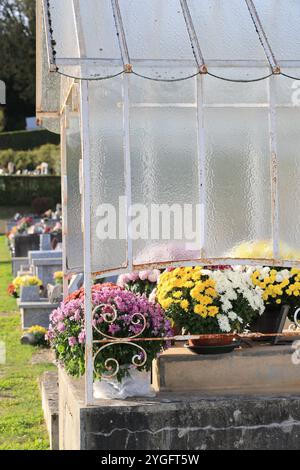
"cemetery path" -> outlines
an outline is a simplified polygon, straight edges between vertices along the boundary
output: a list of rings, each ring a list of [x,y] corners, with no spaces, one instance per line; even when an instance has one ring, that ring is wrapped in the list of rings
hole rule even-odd
[[[46,429],[43,418],[40,395],[38,385],[38,378],[45,371],[50,370],[54,367],[46,360],[35,360],[41,353],[39,349],[21,345],[20,340],[21,335],[20,318],[17,308],[15,299],[9,297],[7,293],[7,287],[11,280],[11,265],[5,237],[0,235],[0,450],[45,450],[49,448],[49,443]],[[41,354],[47,359],[46,354]]]

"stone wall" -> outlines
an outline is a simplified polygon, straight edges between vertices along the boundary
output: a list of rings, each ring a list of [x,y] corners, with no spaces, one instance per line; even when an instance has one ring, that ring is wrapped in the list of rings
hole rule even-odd
[[[156,399],[147,400],[107,401],[98,401],[95,407],[85,407],[84,402],[84,382],[71,379],[61,370],[59,374],[60,450],[139,450],[168,450],[269,449],[300,449],[300,396],[233,396],[222,397],[200,396],[196,393],[180,394],[160,393]]]

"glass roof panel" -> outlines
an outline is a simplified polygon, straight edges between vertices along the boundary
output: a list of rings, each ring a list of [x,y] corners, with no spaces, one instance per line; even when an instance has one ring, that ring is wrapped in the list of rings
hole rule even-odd
[[[51,19],[53,32],[53,39],[55,43],[56,58],[79,58],[79,51],[77,39],[73,4],[73,0],[51,0],[49,3],[49,11]]]
[[[262,46],[260,42],[246,4],[244,0],[208,0],[204,1],[194,0],[188,0],[188,3],[204,57],[209,60],[262,60],[267,62]]]
[[[132,61],[141,59],[152,60],[194,60],[193,53],[188,33],[179,0],[142,0],[120,0],[119,2],[128,46],[129,54]]]
[[[86,57],[90,58],[111,59],[120,59],[120,53],[110,0],[79,0],[79,16],[78,18],[81,22],[84,49]]]
[[[300,36],[299,32],[300,16],[300,4],[299,0],[253,0],[263,27],[273,50],[275,56],[278,61],[283,60],[300,60]]]

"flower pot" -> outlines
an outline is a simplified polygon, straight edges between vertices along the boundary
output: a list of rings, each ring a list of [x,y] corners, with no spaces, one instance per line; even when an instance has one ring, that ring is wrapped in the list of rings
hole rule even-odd
[[[249,328],[251,332],[265,333],[266,334],[281,333],[283,329],[285,321],[290,310],[290,306],[286,305],[270,305],[272,304],[266,306],[266,308],[263,314],[250,324]],[[258,339],[265,341],[274,342],[276,336],[266,336]]]
[[[211,337],[203,338],[195,340],[189,340],[189,346],[192,347],[213,346],[224,346],[231,345],[236,338],[238,336],[234,334],[223,334],[216,337]]]
[[[20,302],[35,302],[39,300],[40,299],[39,290],[40,292],[40,288],[38,285],[34,285],[32,286],[25,287],[23,286],[21,287],[20,296]]]
[[[130,366],[130,376],[126,377],[120,382],[115,378],[107,379],[103,379],[94,383],[94,398],[99,399],[105,399],[109,400],[114,399],[120,399],[122,400],[131,397],[154,397],[155,393],[151,385],[151,373],[143,371],[143,372],[138,371],[135,367]]]
[[[196,340],[190,340],[186,346],[189,350],[197,354],[210,355],[230,353],[237,347],[240,345],[239,337],[235,334],[222,334],[217,337],[211,337],[203,338]]]

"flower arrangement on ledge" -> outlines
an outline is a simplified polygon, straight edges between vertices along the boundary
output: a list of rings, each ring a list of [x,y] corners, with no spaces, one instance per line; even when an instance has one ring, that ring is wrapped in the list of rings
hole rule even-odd
[[[55,272],[53,276],[53,281],[54,279],[55,284],[60,285],[64,284],[63,283],[63,278],[64,276],[62,271],[57,271],[59,272]]]
[[[241,270],[226,269],[222,270],[209,270],[198,267],[192,268],[178,268],[174,270],[164,272],[159,279],[157,291],[157,299],[169,318],[173,321],[176,326],[191,334],[209,334],[238,333],[244,331],[251,320],[264,312],[264,304],[260,287],[254,286],[250,274]]]
[[[294,268],[290,269],[272,268],[268,267],[256,268],[250,267],[247,271],[251,274],[251,278],[254,285],[260,288],[263,292],[262,296],[265,303],[278,305],[287,304],[291,306],[296,306],[300,300],[300,269]]]
[[[25,276],[20,276],[16,277],[8,287],[8,292],[10,296],[17,298],[20,296],[20,292],[22,287],[29,287],[36,286],[40,287],[42,286],[42,282],[38,277],[29,275],[23,275]]]
[[[172,335],[170,324],[161,307],[157,304],[150,303],[146,296],[136,295],[117,286],[107,284],[94,286],[92,293],[92,299],[94,311],[93,327],[94,335],[94,340],[103,340],[105,336],[114,339],[140,336],[146,338],[158,338]],[[59,308],[52,313],[50,327],[47,337],[55,351],[57,360],[71,376],[79,377],[85,373],[85,347],[86,337],[84,323],[84,290],[81,289],[61,304]],[[170,345],[163,341],[142,342],[140,347],[133,344],[114,344],[101,348],[99,344],[94,345],[95,360],[94,365],[95,377],[100,380],[110,374],[116,373],[117,380],[121,382],[124,377],[129,376],[133,361],[139,371],[150,371],[153,359],[162,351]]]
[[[25,335],[21,338],[21,343],[26,345],[26,344],[34,346],[46,347],[48,346],[49,348],[49,344],[46,338],[47,334],[47,330],[39,325],[34,325],[36,326],[33,326],[27,330]]]
[[[124,288],[137,294],[145,294],[148,298],[152,293],[157,285],[158,279],[161,273],[160,270],[154,269],[156,270],[149,270],[120,275],[117,282],[118,286]]]

